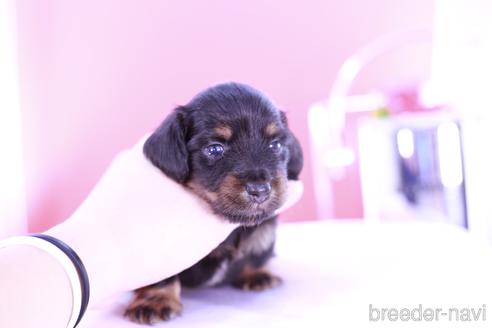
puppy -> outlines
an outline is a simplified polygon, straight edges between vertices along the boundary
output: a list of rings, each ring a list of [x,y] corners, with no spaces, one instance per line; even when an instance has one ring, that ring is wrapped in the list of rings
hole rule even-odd
[[[181,285],[188,287],[230,285],[243,290],[264,290],[277,285],[282,281],[263,267],[273,255],[275,238],[276,216],[272,213],[282,205],[286,196],[286,183],[288,179],[298,179],[303,163],[301,147],[288,128],[285,114],[277,108],[260,92],[246,85],[235,83],[226,83],[210,88],[199,94],[186,105],[177,108],[148,139],[144,146],[144,152],[150,161],[169,177],[186,186],[197,195],[205,200],[217,215],[232,222],[241,224],[215,249],[207,256],[191,267],[173,277],[135,291],[135,298],[124,313],[131,321],[147,324],[169,319],[181,312],[180,291]]]

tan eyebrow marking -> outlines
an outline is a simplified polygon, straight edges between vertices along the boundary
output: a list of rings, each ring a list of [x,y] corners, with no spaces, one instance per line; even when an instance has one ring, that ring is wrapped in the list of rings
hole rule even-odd
[[[279,129],[278,125],[274,122],[268,124],[265,129],[265,133],[269,136],[271,136],[275,134]]]
[[[221,126],[217,126],[214,130],[216,134],[220,137],[224,138],[225,140],[229,140],[232,136],[233,133],[231,127],[226,125],[219,125]]]

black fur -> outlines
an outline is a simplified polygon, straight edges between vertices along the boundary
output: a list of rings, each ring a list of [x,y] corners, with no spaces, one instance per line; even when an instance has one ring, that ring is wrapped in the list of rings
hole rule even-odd
[[[179,183],[184,183],[189,175],[188,152],[185,140],[187,129],[184,120],[184,116],[183,109],[177,108],[172,114],[167,117],[161,125],[146,141],[144,145],[144,152],[154,165],[161,169],[166,175],[172,178]]]
[[[246,266],[256,268],[263,266],[273,254],[276,218],[272,213],[284,202],[287,179],[298,179],[303,163],[302,151],[299,143],[288,128],[286,116],[260,92],[246,85],[235,83],[227,83],[210,88],[199,94],[186,105],[177,108],[147,140],[144,147],[144,153],[162,172],[179,183],[187,186],[199,196],[205,199],[216,213],[226,219],[243,225],[232,232],[227,239],[206,257],[190,268],[179,274],[180,282],[186,286],[197,286],[208,284],[219,268],[225,264],[227,268],[226,273],[215,284],[234,284],[241,272]],[[263,183],[271,186],[272,192],[266,201],[258,204],[244,191],[247,183]],[[210,145],[220,145],[225,151],[219,156],[211,156]],[[160,283],[165,285],[173,277]]]

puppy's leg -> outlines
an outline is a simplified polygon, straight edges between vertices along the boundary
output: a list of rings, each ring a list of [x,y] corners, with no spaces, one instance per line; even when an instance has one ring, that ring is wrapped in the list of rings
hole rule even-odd
[[[181,287],[180,282],[177,276],[175,276],[159,283],[149,286],[141,288],[135,291],[135,297],[125,312],[125,316],[129,318],[132,321],[143,324],[152,324],[159,321],[163,321],[171,319],[180,313],[182,309],[182,305],[180,301],[180,293]]]
[[[274,275],[265,268],[254,268],[246,266],[238,276],[232,283],[232,286],[236,288],[248,291],[260,291],[270,289],[279,285],[283,282],[280,277]]]

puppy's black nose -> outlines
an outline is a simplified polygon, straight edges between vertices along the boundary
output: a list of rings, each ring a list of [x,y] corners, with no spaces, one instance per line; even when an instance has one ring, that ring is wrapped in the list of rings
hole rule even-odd
[[[246,184],[245,188],[250,197],[254,202],[258,203],[262,203],[268,199],[271,191],[271,185],[268,183],[246,183]]]

